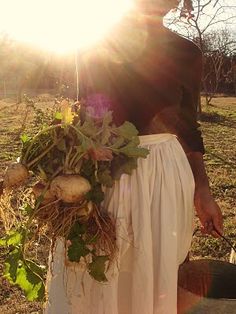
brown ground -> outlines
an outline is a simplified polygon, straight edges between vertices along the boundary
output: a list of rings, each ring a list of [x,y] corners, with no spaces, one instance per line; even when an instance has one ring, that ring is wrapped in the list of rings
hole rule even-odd
[[[212,105],[204,109],[202,128],[205,141],[206,151],[205,159],[213,193],[223,211],[225,224],[225,236],[236,245],[236,231],[235,227],[236,207],[236,179],[235,175],[236,161],[236,98],[220,97],[212,100]],[[11,99],[8,99],[0,101],[0,179],[6,166],[11,160],[15,160],[19,154],[20,144],[19,139],[19,135],[25,126],[22,122],[26,112],[26,107],[23,103],[17,107]],[[32,314],[40,313],[41,308],[40,304],[27,302],[22,293],[15,287],[11,287],[2,276],[0,279],[0,313],[5,314]],[[230,249],[228,244],[221,239],[215,239],[197,234],[193,239],[190,258],[212,258],[229,261]],[[233,312],[227,312],[223,303],[217,304],[214,308],[212,303],[203,301],[202,310],[187,313],[210,313],[233,314]],[[38,107],[45,108],[53,105],[46,96],[39,98]],[[0,272],[2,272],[3,266],[4,252],[0,250]],[[31,112],[30,110],[27,119],[26,127],[29,126]]]

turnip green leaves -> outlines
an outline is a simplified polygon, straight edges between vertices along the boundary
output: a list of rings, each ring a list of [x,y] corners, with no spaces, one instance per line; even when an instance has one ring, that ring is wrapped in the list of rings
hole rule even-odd
[[[29,301],[38,300],[43,300],[45,295],[44,279],[45,273],[45,268],[39,265],[32,261],[25,259],[22,249],[22,246],[24,239],[25,232],[21,230],[13,232],[13,230],[3,238],[0,239],[0,246],[6,247],[7,252],[8,250],[8,255],[5,261],[4,267],[4,271],[3,275],[10,283],[14,285],[18,285],[24,292]]]
[[[20,223],[21,229],[13,230],[0,240],[0,246],[4,246],[8,249],[9,254],[5,261],[5,268],[4,275],[12,284],[16,284],[22,289],[29,300],[43,300],[45,292],[45,269],[25,256],[25,243],[31,237],[31,233],[37,233],[38,223],[37,217],[41,206],[43,213],[49,209],[59,213],[65,209],[66,215],[73,207],[76,211],[75,215],[71,217],[69,228],[65,234],[62,216],[58,216],[60,220],[58,226],[62,226],[60,236],[65,238],[68,261],[77,263],[84,259],[87,272],[97,281],[107,282],[106,273],[109,263],[113,261],[116,244],[115,224],[107,211],[101,207],[105,197],[104,188],[110,188],[124,174],[130,175],[137,166],[138,158],[146,158],[149,152],[146,148],[140,147],[137,128],[131,123],[126,121],[120,126],[114,126],[112,112],[104,112],[102,117],[91,116],[91,112],[79,110],[77,115],[73,112],[68,101],[62,101],[61,106],[61,111],[57,111],[49,122],[43,118],[44,122],[36,135],[29,137],[25,134],[21,135],[22,149],[20,161],[35,178],[45,185],[45,193],[34,198],[33,204],[24,204],[18,208],[26,221],[25,225]],[[78,175],[89,181],[90,191],[84,193],[83,198],[75,202],[69,202],[53,194],[53,200],[48,206],[45,202],[46,198],[46,190],[52,187],[54,180],[60,176],[65,177]],[[52,232],[49,236],[55,242],[58,235]],[[43,223],[49,227],[51,221],[44,219]],[[109,245],[103,244],[108,237]],[[58,206],[56,210],[54,206]]]

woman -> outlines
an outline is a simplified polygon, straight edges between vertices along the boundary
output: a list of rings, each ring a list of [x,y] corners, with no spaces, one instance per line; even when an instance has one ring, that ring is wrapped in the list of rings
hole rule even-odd
[[[179,265],[184,261],[190,246],[193,227],[193,203],[203,227],[203,231],[216,236],[215,229],[222,234],[222,215],[210,192],[209,185],[203,162],[204,147],[196,118],[196,110],[199,98],[202,61],[199,49],[191,42],[171,32],[162,25],[162,17],[179,3],[175,0],[136,0],[136,10],[124,19],[100,46],[85,56],[83,66],[81,93],[87,104],[96,113],[112,110],[116,123],[120,124],[126,120],[133,122],[140,132],[140,144],[151,151],[146,160],[139,160],[138,167],[131,176],[123,175],[113,188],[107,190],[104,205],[116,220],[118,254],[117,265],[109,275],[109,284],[100,284],[91,279],[88,274],[83,274],[78,267],[66,264],[63,243],[58,243],[54,255],[52,278],[48,281],[49,300],[46,313],[59,314],[133,314],[173,314],[177,312],[177,277]],[[190,1],[185,1],[185,9],[190,10]]]

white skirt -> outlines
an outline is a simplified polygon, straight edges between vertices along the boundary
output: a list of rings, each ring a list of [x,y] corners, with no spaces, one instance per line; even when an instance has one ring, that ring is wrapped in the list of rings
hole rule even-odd
[[[118,270],[115,266],[113,271],[108,274],[109,279],[108,283],[99,283],[94,280],[78,266],[70,263],[65,263],[65,251],[63,239],[58,239],[53,256],[52,268],[48,275],[47,289],[48,293],[48,300],[45,306],[45,314],[177,314],[177,283],[178,267],[184,260],[188,252],[191,242],[193,227],[193,211],[194,181],[191,169],[183,149],[174,135],[168,134],[151,135],[140,136],[141,146],[149,149],[150,153],[146,159],[139,159],[137,169],[130,175],[122,175],[121,179],[115,183],[114,187],[106,190],[104,204],[112,216],[116,218],[117,244],[119,251],[117,260]]]

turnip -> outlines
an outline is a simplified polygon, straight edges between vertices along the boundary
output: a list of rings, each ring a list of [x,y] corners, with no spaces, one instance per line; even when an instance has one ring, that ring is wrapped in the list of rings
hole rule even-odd
[[[41,196],[43,196],[43,200],[41,202],[42,206],[43,205],[53,202],[56,199],[54,195],[51,194],[50,190],[46,189],[45,183],[39,182],[32,187],[32,191],[36,200],[38,198]]]
[[[52,195],[66,203],[75,203],[81,201],[85,195],[87,193],[91,190],[91,186],[88,180],[87,180],[83,177],[79,175],[60,175],[53,179],[50,186],[50,191]]]
[[[22,185],[25,183],[29,176],[29,173],[27,169],[23,164],[15,162],[15,163],[10,164],[6,170],[4,177],[3,187],[6,188],[17,187]]]
[[[31,246],[26,243],[37,240],[45,231],[52,241],[52,252],[59,236],[71,243],[67,250],[67,260],[80,263],[84,258],[86,269],[92,278],[99,281],[106,281],[105,273],[117,256],[116,225],[116,220],[103,205],[104,195],[103,187],[109,187],[124,173],[130,174],[136,167],[138,158],[146,158],[148,150],[139,146],[138,132],[134,125],[126,121],[118,127],[114,124],[111,112],[103,112],[100,117],[94,117],[86,112],[87,104],[81,106],[76,114],[72,113],[70,103],[65,99],[61,105],[61,110],[56,112],[52,122],[48,114],[43,117],[42,124],[37,134],[29,136],[25,134],[21,135],[22,146],[21,155],[16,163],[12,164],[6,171],[4,182],[0,186],[0,212],[3,212],[10,235],[13,240],[9,248],[8,259],[14,257],[14,265],[21,264],[23,271],[29,272],[29,276],[23,279],[25,283],[32,274],[43,281],[42,270],[27,258],[28,250],[32,257]],[[39,182],[29,189],[27,184],[29,173],[34,177],[38,178]],[[5,275],[15,283],[15,274],[7,270]],[[7,189],[19,186],[21,184],[21,188],[14,191]],[[32,288],[26,291],[30,295],[34,288],[31,284]],[[44,118],[49,118],[49,126]],[[23,214],[19,208],[25,209]],[[13,222],[12,217],[16,217]]]

